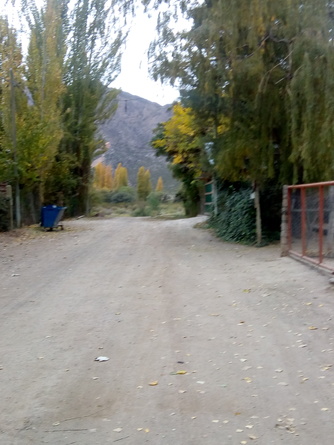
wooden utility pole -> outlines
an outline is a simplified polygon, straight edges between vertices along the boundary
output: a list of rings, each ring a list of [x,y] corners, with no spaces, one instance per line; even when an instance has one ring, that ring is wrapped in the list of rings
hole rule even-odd
[[[11,111],[11,131],[13,150],[14,174],[15,199],[15,208],[16,226],[17,228],[21,227],[21,215],[20,196],[19,179],[18,168],[17,149],[16,126],[16,109],[15,92],[14,88],[15,88],[13,71],[14,70],[10,69],[10,81],[11,93],[10,97]]]

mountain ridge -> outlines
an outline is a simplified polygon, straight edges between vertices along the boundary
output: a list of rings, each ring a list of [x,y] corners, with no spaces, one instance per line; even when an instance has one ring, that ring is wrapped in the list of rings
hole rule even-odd
[[[173,178],[167,163],[164,157],[157,157],[150,143],[154,135],[153,131],[159,123],[169,120],[172,114],[171,105],[162,105],[134,95],[122,91],[117,97],[118,107],[114,115],[101,126],[101,132],[103,137],[108,144],[108,148],[103,157],[104,164],[111,165],[114,169],[120,163],[127,168],[129,177],[129,183],[132,187],[136,185],[138,168],[142,166],[150,170],[152,185],[154,188],[160,175],[162,177],[166,191],[175,192],[178,187],[177,181]]]

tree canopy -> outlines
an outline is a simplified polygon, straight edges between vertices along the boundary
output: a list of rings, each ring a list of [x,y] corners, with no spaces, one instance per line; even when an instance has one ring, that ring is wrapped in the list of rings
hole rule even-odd
[[[250,182],[256,192],[263,190],[268,182],[278,184],[320,181],[332,179],[334,172],[334,143],[332,122],[334,117],[333,91],[334,67],[333,39],[334,9],[333,3],[323,0],[283,0],[279,2],[268,0],[207,0],[185,6],[184,11],[191,24],[188,31],[175,32],[169,26],[170,12],[164,15],[165,21],[160,22],[160,35],[150,48],[153,64],[152,73],[157,78],[181,85],[181,105],[190,109],[202,129],[199,153],[205,153],[206,143],[211,142],[213,162],[213,173],[222,180]],[[177,145],[180,157],[184,150],[181,139]],[[201,163],[200,168],[205,172],[208,168]],[[225,123],[222,131],[218,131],[221,123]],[[192,153],[192,146],[188,144],[188,151]]]
[[[324,180],[333,176],[334,157],[332,130],[333,108],[333,3],[323,0],[290,1],[273,2],[269,0],[235,1],[211,0],[187,8],[187,15],[192,24],[190,31],[180,33],[162,32],[154,47],[158,55],[152,71],[155,76],[174,82],[178,79],[182,87],[182,102],[207,121],[224,115],[228,120],[230,126],[224,134],[215,138],[216,170],[222,177],[233,180],[247,179],[261,183],[274,177],[281,182],[294,182]],[[173,52],[169,51],[173,42]]]

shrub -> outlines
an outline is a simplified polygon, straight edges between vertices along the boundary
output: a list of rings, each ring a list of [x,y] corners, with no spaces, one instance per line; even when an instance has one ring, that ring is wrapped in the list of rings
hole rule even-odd
[[[104,201],[102,194],[103,193],[99,190],[94,189],[96,188],[92,188],[89,193],[89,198],[90,204],[92,207],[96,206],[101,205]]]
[[[214,228],[218,236],[228,241],[240,242],[250,244],[256,242],[256,218],[254,205],[254,201],[250,199],[251,189],[244,189],[239,191],[231,190],[222,192],[219,198],[219,207],[221,210],[219,214],[215,217],[211,217],[210,222],[210,226]]]
[[[106,202],[113,203],[131,203],[135,201],[135,196],[136,194],[134,189],[130,187],[126,186],[119,188],[118,190],[113,192],[109,192],[106,198]]]
[[[138,204],[137,208],[133,211],[132,216],[137,217],[151,216],[151,211],[146,205],[145,201],[140,201]]]
[[[0,231],[9,231],[10,229],[10,221],[9,208],[9,204],[7,199],[3,197],[0,197]]]
[[[153,211],[159,211],[161,206],[161,202],[163,202],[164,195],[163,192],[151,192],[148,196],[147,198],[147,202],[149,206],[149,208]]]

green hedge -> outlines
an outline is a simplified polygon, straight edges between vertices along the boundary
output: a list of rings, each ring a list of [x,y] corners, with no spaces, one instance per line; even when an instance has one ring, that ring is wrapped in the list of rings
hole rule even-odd
[[[122,187],[116,191],[104,190],[100,190],[92,189],[90,196],[92,205],[101,205],[105,203],[130,203],[134,202],[136,198],[136,194],[135,190],[131,187]]]
[[[217,235],[227,241],[240,242],[248,244],[253,244],[256,240],[256,217],[254,205],[254,200],[250,198],[251,193],[251,189],[245,189],[237,191],[231,188],[227,191],[223,191],[219,196],[219,205],[220,213],[215,217],[211,217],[209,223],[212,228],[216,231]]]

